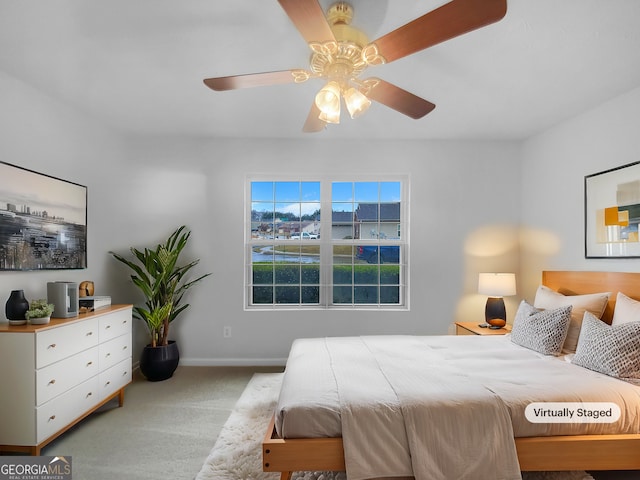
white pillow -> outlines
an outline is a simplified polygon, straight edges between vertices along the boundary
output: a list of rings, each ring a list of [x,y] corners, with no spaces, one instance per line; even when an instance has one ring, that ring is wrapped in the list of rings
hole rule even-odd
[[[640,377],[640,322],[629,322],[618,325],[608,325],[586,311],[575,356],[571,362],[597,372],[635,383]]]
[[[613,316],[612,325],[618,325],[630,322],[640,321],[640,302],[632,299],[620,292],[618,292]]]
[[[537,290],[534,302],[534,307],[541,309],[555,309],[564,306],[570,305],[573,307],[571,313],[571,321],[565,342],[563,348],[563,353],[575,353],[583,319],[585,311],[590,312],[599,319],[603,315],[611,293],[607,292],[581,295],[570,295],[566,296],[555,291],[541,284]]]
[[[571,305],[548,310],[539,310],[522,300],[515,316],[510,338],[512,342],[545,355],[560,355],[565,340],[571,319]]]

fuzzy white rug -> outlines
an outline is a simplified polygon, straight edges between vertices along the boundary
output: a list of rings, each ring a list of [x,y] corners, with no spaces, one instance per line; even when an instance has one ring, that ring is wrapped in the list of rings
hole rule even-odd
[[[273,373],[260,373],[253,376],[234,408],[229,418],[223,427],[215,444],[195,480],[279,480],[279,473],[262,473],[262,454],[261,443],[275,407],[283,374]],[[584,472],[523,472],[523,480],[594,480],[591,476]],[[296,472],[293,476],[293,480],[346,480],[345,472]]]

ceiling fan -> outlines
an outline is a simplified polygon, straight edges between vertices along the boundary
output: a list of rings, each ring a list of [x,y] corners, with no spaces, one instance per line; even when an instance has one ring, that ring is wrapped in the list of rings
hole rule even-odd
[[[340,1],[329,7],[326,16],[317,0],[277,0],[312,50],[309,70],[299,69],[211,78],[205,79],[204,83],[213,90],[219,91],[287,83],[301,83],[311,78],[322,78],[328,82],[317,94],[303,128],[304,133],[321,131],[327,124],[340,122],[341,97],[353,119],[365,111],[373,100],[414,119],[421,118],[436,108],[434,104],[394,85],[376,77],[361,79],[361,75],[369,67],[391,62],[495,22],[503,18],[507,9],[507,0],[453,0],[426,14],[371,42],[363,32],[352,26],[353,8],[348,2]]]

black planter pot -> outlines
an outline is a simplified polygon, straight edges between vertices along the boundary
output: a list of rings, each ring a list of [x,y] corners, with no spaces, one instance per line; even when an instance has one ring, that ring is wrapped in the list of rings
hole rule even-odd
[[[178,365],[179,361],[179,351],[176,341],[169,341],[168,345],[154,347],[147,345],[143,350],[140,361],[140,369],[144,376],[150,381],[162,381],[171,378]]]

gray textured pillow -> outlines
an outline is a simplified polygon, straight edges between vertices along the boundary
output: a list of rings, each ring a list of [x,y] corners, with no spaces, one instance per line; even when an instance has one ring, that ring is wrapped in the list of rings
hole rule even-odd
[[[614,377],[626,380],[640,380],[640,322],[631,322],[612,326],[608,325],[590,313],[585,312],[580,335],[576,352],[572,362],[583,367]]]
[[[511,335],[511,341],[522,346],[546,355],[559,355],[566,338],[570,323],[572,306],[570,305],[548,310],[538,310],[523,300],[520,304],[515,317]]]

